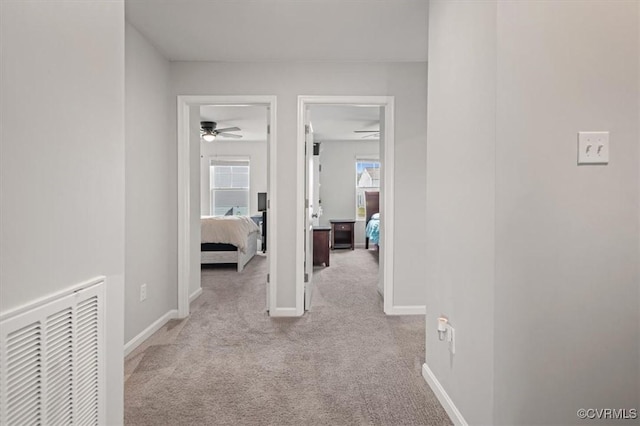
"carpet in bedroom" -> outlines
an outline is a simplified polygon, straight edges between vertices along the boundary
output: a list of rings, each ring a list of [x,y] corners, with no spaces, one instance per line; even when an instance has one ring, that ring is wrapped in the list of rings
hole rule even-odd
[[[192,314],[188,319],[171,321],[125,359],[125,425],[440,425],[451,424],[447,415],[421,376],[421,367],[424,360],[424,316],[389,317],[382,314],[382,301],[376,290],[377,262],[376,252],[358,249],[331,252],[331,267],[316,269],[314,279],[315,287],[311,310],[300,318],[269,318],[264,310],[266,298],[266,257],[256,256],[240,274],[233,267],[202,270],[202,295],[192,303]]]

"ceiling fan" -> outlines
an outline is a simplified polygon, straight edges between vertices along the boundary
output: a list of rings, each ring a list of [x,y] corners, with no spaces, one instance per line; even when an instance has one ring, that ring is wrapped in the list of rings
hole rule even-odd
[[[381,136],[380,135],[380,131],[378,130],[357,130],[353,132],[356,133],[370,133],[370,134],[362,136],[362,138],[377,137]]]
[[[217,136],[223,137],[236,138],[242,138],[242,135],[235,134],[227,132],[234,131],[240,131],[241,129],[237,127],[231,127],[220,129],[216,129],[217,123],[212,121],[203,121],[200,123],[201,127],[201,137],[207,142],[211,142],[216,139]]]

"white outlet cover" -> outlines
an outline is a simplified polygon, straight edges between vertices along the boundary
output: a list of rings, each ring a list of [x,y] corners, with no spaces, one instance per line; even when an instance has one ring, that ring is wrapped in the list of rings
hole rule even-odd
[[[594,132],[578,132],[578,165],[601,165],[608,164],[609,160],[609,131],[596,131]]]

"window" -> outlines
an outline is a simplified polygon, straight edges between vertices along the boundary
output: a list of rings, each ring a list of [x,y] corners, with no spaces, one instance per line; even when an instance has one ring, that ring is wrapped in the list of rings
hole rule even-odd
[[[230,160],[216,160],[211,160],[210,167],[211,214],[214,216],[235,215],[249,215],[249,183],[250,167],[248,159]]]
[[[376,159],[356,159],[356,220],[366,220],[365,201],[365,191],[379,191],[380,185],[380,162]]]

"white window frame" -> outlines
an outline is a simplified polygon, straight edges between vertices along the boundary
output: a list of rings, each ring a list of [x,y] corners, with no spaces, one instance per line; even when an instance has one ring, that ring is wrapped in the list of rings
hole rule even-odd
[[[355,204],[354,209],[356,221],[360,221],[361,222],[366,220],[366,210],[362,216],[359,213],[359,209],[360,209],[358,201],[359,195],[359,190],[365,189],[362,192],[362,197],[364,197],[364,191],[380,191],[380,179],[378,179],[378,185],[369,187],[359,187],[358,184],[359,177],[358,176],[358,163],[369,162],[378,164],[378,169],[382,170],[382,165],[380,161],[379,156],[357,156],[354,161],[355,173],[354,192],[355,190]],[[364,198],[362,208],[365,208]]]
[[[251,161],[250,156],[211,156],[209,159],[209,198],[210,196],[209,205],[210,215],[214,216],[215,202],[215,196],[214,191],[224,191],[224,188],[213,188],[214,177],[212,171],[216,165],[221,166],[228,165],[233,167],[235,163],[242,163],[235,166],[244,166],[248,167],[248,186],[246,187],[247,195],[247,215],[250,215],[251,209]],[[241,188],[225,188],[228,190],[236,190]],[[223,164],[225,163],[232,163],[230,164]]]

